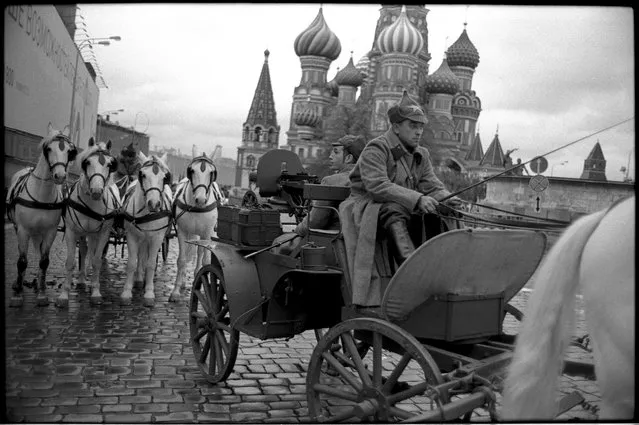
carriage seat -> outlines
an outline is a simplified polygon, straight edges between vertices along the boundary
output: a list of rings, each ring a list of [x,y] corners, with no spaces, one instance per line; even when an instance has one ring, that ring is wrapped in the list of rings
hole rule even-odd
[[[462,229],[448,231],[426,241],[396,271],[385,290],[382,300],[382,314],[386,319],[399,324],[422,337],[427,338],[449,330],[439,329],[432,316],[436,300],[461,305],[464,301],[470,309],[465,310],[465,317],[449,317],[443,325],[450,327],[454,323],[461,323],[462,331],[472,328],[474,322],[485,316],[500,322],[493,324],[500,329],[504,304],[517,294],[533,275],[545,252],[547,241],[545,233],[529,230]],[[487,305],[498,306],[495,311],[485,311]],[[453,309],[446,310],[446,314],[455,313]],[[430,323],[427,328],[423,323]]]

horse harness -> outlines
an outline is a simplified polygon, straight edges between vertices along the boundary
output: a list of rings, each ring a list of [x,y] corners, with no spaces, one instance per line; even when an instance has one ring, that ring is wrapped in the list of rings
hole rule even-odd
[[[165,209],[157,212],[151,212],[142,216],[135,216],[145,209],[144,203],[139,210],[132,215],[125,211],[130,201],[136,186],[132,186],[127,191],[124,196],[121,215],[123,219],[128,221],[136,227],[141,232],[161,230],[170,227],[172,220],[172,214],[170,208]],[[141,169],[152,165],[155,175],[158,172],[160,165],[156,159],[152,158],[144,163],[140,168],[138,183],[144,192],[145,198],[147,193],[153,190],[159,190],[163,205],[170,204],[170,200],[167,200],[166,194],[160,189],[156,187],[152,187],[144,191],[141,173]],[[169,219],[166,225],[157,229],[149,230],[143,230],[138,225],[168,217]],[[171,178],[170,172],[167,172],[164,178],[163,185],[170,184]]]
[[[66,203],[68,211],[74,210],[76,211],[75,216],[75,223],[86,232],[78,219],[77,214],[79,212],[92,219],[100,222],[100,227],[94,232],[96,233],[100,231],[107,220],[114,219],[119,215],[121,206],[116,203],[117,198],[113,191],[113,187],[108,187],[114,201],[114,206],[112,211],[104,214],[100,214],[89,207],[80,196],[79,185],[77,180],[72,186],[70,190],[69,195],[66,199]],[[77,189],[79,203],[71,198],[72,192]],[[103,197],[103,201],[105,206],[105,210],[108,210],[108,206],[106,201]],[[68,217],[72,217],[70,213]]]
[[[58,197],[61,193],[56,193],[56,202],[42,202],[35,199],[28,189],[27,182],[29,177],[32,176],[37,179],[45,180],[33,174],[34,169],[31,167],[30,171],[19,178],[11,192],[7,201],[7,215],[9,220],[13,222],[13,217],[16,205],[18,204],[28,208],[44,210],[56,210],[60,209],[64,215],[66,202],[63,195],[61,196],[61,200],[57,201]],[[26,199],[18,196],[24,191],[32,199]]]

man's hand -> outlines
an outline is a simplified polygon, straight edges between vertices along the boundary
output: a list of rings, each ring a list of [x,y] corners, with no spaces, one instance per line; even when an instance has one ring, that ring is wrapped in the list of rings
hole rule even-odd
[[[421,196],[417,204],[417,210],[422,213],[434,213],[437,211],[436,208],[439,202],[432,197],[425,195]]]
[[[461,208],[463,205],[463,201],[459,198],[456,196],[453,197],[445,201],[445,204],[453,208]]]

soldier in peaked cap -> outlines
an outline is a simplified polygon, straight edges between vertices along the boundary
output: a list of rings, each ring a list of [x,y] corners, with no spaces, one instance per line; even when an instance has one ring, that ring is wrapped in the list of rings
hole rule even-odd
[[[366,144],[366,139],[362,136],[346,135],[331,144],[332,148],[329,158],[331,165],[331,169],[336,172],[321,179],[321,184],[333,186],[350,186],[349,176]],[[303,241],[295,236],[305,237],[308,233],[309,226],[314,229],[333,230],[339,230],[340,224],[336,213],[326,208],[312,208],[310,212],[297,226],[293,233],[283,234],[274,240],[273,245],[286,239],[291,241],[274,248],[274,252],[285,255],[291,252]],[[339,202],[313,200],[313,206],[330,206],[335,208],[339,207]]]
[[[382,282],[390,278],[392,271],[380,269],[380,261],[374,261],[378,229],[392,241],[396,263],[401,264],[415,251],[415,243],[421,243],[421,239],[409,233],[422,218],[422,214],[436,212],[438,200],[451,195],[434,173],[428,150],[419,144],[427,119],[421,107],[404,91],[401,101],[390,107],[387,113],[391,126],[384,134],[368,142],[350,175],[351,195],[339,207],[353,291],[353,304],[366,307],[380,306],[383,286]],[[447,203],[452,206],[459,206],[460,200],[454,196]]]

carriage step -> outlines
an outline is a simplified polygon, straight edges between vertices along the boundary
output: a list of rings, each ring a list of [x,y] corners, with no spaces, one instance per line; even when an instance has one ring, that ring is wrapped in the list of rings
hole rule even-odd
[[[559,410],[557,416],[559,416],[568,411],[574,407],[580,404],[585,400],[583,396],[577,390],[567,395],[562,398],[559,403]]]

